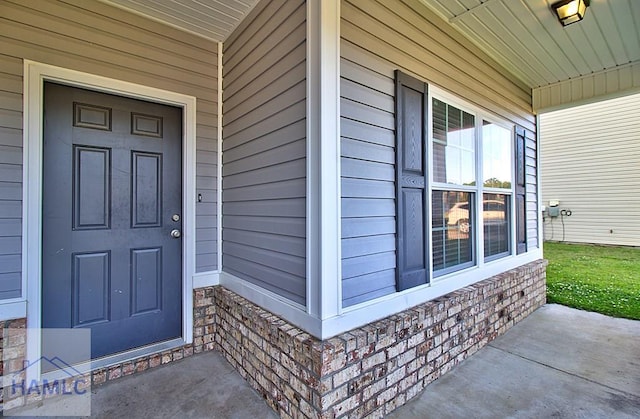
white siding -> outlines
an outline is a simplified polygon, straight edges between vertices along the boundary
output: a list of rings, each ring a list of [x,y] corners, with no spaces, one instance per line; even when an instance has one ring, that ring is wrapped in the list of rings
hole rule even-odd
[[[304,1],[298,0],[261,1],[224,44],[223,59],[224,106],[223,111],[223,266],[225,271],[304,305],[306,298],[306,44],[306,9]]]
[[[31,60],[190,95],[197,97],[197,192],[202,194],[204,202],[197,205],[197,246],[196,265],[199,272],[216,269],[216,223],[217,101],[217,44],[98,2],[88,2],[79,0],[26,2],[9,0],[0,2],[0,23],[2,30],[0,37],[0,299],[20,296],[20,285],[22,186],[22,120],[23,58]]]
[[[573,215],[564,218],[565,232],[564,241],[639,246],[640,245],[640,94],[629,96],[540,115],[542,203],[547,206],[550,200],[560,200],[560,208],[571,210]],[[558,218],[544,223],[545,240],[562,240],[562,219]]]
[[[399,69],[446,90],[527,129],[527,186],[528,224],[527,239],[529,248],[537,247],[537,227],[535,119],[531,111],[531,94],[471,43],[465,40],[432,12],[416,1],[366,0],[344,0],[341,4],[341,104],[343,305],[347,306],[395,292],[396,245],[395,240],[395,149],[394,70]]]

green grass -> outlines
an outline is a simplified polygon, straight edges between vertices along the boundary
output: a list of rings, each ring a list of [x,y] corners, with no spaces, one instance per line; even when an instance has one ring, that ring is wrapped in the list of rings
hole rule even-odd
[[[633,248],[544,242],[544,257],[550,261],[547,270],[547,302],[556,303],[584,310],[596,312],[612,316],[640,320],[640,248]]]

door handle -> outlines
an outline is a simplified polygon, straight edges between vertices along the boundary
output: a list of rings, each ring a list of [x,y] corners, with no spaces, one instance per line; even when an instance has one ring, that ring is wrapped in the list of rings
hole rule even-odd
[[[173,229],[170,234],[172,238],[180,238],[181,236],[181,231],[177,229]]]

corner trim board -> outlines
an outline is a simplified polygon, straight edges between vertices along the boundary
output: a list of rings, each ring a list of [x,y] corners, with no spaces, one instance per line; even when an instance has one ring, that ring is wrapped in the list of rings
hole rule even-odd
[[[307,285],[306,296],[307,314],[320,320],[335,317],[342,310],[341,232],[340,103],[340,0],[309,0],[307,4],[307,69],[307,192],[306,233]]]
[[[223,204],[222,199],[222,186],[223,174],[222,170],[223,162],[222,156],[223,150],[222,141],[223,143],[223,42],[218,42],[218,71],[217,75],[218,79],[218,114],[217,123],[218,123],[217,132],[217,195],[216,193],[217,201],[216,205],[217,211],[217,226],[217,263],[216,267],[218,271],[222,271],[223,256],[222,225],[222,208]]]

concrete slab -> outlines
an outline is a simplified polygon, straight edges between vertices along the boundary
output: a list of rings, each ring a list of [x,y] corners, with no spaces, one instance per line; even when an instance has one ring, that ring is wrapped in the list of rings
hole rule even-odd
[[[112,382],[96,388],[92,398],[92,417],[103,418],[125,417],[130,418],[222,418],[242,419],[253,418],[277,418],[276,414],[268,407],[264,401],[246,382],[218,352],[207,352],[136,375]]]
[[[539,364],[491,347],[487,347],[459,366],[426,388],[425,392],[415,400],[395,411],[389,418],[533,418],[637,418],[640,413],[640,398],[632,396]]]
[[[546,417],[569,418],[640,418],[640,322],[614,318],[553,305],[546,305],[499,338],[428,387],[420,396],[391,414],[389,418],[534,418]]]
[[[551,304],[544,306],[500,338],[495,340],[491,346],[545,365],[618,390],[640,396],[640,321],[614,318],[596,313],[573,309],[560,305]]]
[[[247,383],[218,352],[207,352],[111,382],[93,388],[91,403],[92,418],[110,419],[117,418],[133,419],[138,418],[225,418],[239,419],[256,418],[265,419],[278,417],[266,404],[260,395],[249,387]],[[59,403],[62,398],[46,400],[43,405],[20,411],[21,415],[44,416],[49,409],[52,403]]]

